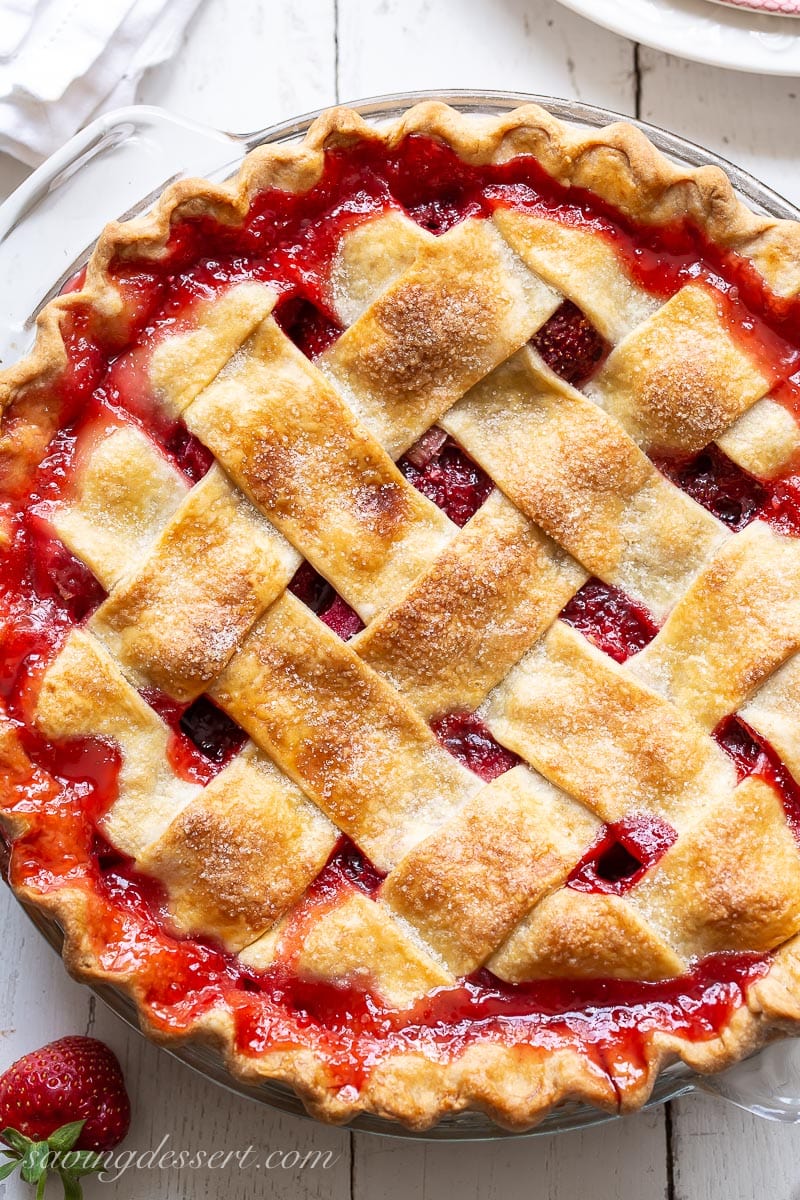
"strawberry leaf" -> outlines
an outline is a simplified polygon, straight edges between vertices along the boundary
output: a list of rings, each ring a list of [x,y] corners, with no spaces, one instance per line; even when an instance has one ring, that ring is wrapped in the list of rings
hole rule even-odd
[[[21,1177],[25,1182],[33,1184],[38,1182],[42,1176],[46,1174],[48,1166],[50,1152],[47,1142],[31,1143],[23,1158],[20,1170]]]
[[[72,1149],[80,1134],[85,1124],[85,1120],[80,1120],[63,1125],[54,1131],[47,1139],[47,1143],[52,1150],[59,1151],[64,1151]]]
[[[104,1166],[104,1161],[100,1152],[91,1150],[69,1152],[68,1163],[63,1169],[68,1173],[77,1177],[101,1171]]]
[[[9,1161],[0,1165],[0,1181],[1,1181],[7,1178],[16,1170],[19,1165],[19,1161],[16,1157]]]
[[[31,1140],[17,1130],[10,1127],[5,1127],[0,1133],[0,1138],[21,1156],[27,1152],[29,1146],[33,1144]]]

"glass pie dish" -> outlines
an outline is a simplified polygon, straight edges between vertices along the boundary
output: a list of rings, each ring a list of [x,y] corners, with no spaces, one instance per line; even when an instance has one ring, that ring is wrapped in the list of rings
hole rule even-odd
[[[179,121],[151,109],[128,109],[96,122],[36,172],[0,210],[0,278],[6,281],[5,311],[7,316],[2,352],[11,359],[27,350],[36,313],[83,264],[98,229],[110,218],[141,213],[168,183],[193,173],[220,180],[232,174],[245,152],[261,144],[293,141],[304,134],[312,117],[305,118],[250,135],[232,136]],[[790,1078],[791,1056],[779,1046],[725,1075],[697,1080],[684,1069],[672,1069],[659,1080],[650,1103],[658,1103],[697,1087],[710,1090],[763,1115],[792,1120],[799,1116]],[[686,165],[721,164],[750,207],[775,216],[796,218],[800,214],[749,177],[685,142],[646,126],[645,131],[660,150]],[[600,126],[616,116],[601,110],[528,96],[448,94],[438,96],[465,112],[501,112],[525,100],[537,100],[558,117],[589,126]],[[214,1080],[288,1111],[300,1111],[300,1102],[276,1083],[257,1088],[234,1084],[210,1051],[190,1046],[178,1052],[179,1057]],[[450,1117],[424,1136],[448,1138],[503,1136],[485,1117],[474,1113]],[[607,1120],[608,1116],[573,1102],[544,1121],[534,1132],[549,1132]],[[412,95],[369,101],[355,107],[376,123],[396,116],[421,96]],[[99,986],[98,992],[124,1019],[133,1022],[133,1010],[126,997],[111,989]],[[363,1116],[354,1123],[357,1128],[396,1135],[398,1128],[379,1118]],[[54,945],[59,943],[59,929],[40,914],[34,920]],[[54,261],[63,267],[59,279],[52,279]]]

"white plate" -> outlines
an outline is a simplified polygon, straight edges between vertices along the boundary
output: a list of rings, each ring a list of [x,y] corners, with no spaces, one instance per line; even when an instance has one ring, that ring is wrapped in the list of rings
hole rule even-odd
[[[753,12],[765,15],[791,17],[795,18],[800,17],[800,0],[712,0],[715,3],[739,9],[748,9]]]
[[[699,0],[561,0],[569,9],[621,35],[667,53],[715,66],[763,74],[800,75],[800,26],[796,18],[765,15]]]

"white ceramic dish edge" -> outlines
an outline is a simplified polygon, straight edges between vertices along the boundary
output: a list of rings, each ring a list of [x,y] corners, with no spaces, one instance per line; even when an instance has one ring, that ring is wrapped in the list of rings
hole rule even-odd
[[[709,5],[707,0],[559,0],[562,4],[579,15],[622,36],[663,52],[712,66],[758,74],[789,76],[800,75],[800,26],[795,17],[760,13],[726,4]]]

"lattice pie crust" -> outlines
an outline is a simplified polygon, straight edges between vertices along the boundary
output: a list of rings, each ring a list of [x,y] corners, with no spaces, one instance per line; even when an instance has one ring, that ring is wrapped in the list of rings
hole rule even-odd
[[[639,1107],[662,1066],[679,1057],[703,1072],[727,1065],[799,1019],[800,852],[778,793],[761,777],[742,779],[711,731],[737,712],[800,781],[800,541],[760,519],[734,532],[658,470],[649,454],[693,455],[713,442],[741,469],[766,481],[785,474],[798,451],[798,430],[762,365],[725,326],[707,286],[689,281],[667,300],[649,293],[595,228],[503,206],[435,234],[393,207],[347,231],[332,262],[330,300],[343,333],[313,361],[295,346],[272,314],[281,296],[270,284],[246,279],[193,304],[190,318],[132,358],[159,407],[209,448],[216,463],[194,486],[135,424],[106,428],[82,445],[71,491],[48,514],[55,534],[101,583],[107,598],[65,637],[37,683],[30,723],[49,742],[101,737],[120,751],[116,799],[97,821],[104,840],[162,886],[171,933],[219,945],[255,977],[280,959],[282,937],[344,832],[383,879],[376,893],[347,889],[296,932],[295,970],[304,981],[369,987],[388,1010],[401,1011],[483,969],[508,985],[548,979],[658,981],[682,975],[707,954],[771,951],[769,965],[713,1038],[653,1028],[634,1071],[615,1070],[573,1041],[534,1046],[474,1032],[457,1051],[401,1039],[353,1084],[316,1044],[242,1049],[230,1009],[212,1006],[180,1033],[219,1045],[237,1076],[291,1082],[315,1115],[340,1122],[365,1109],[423,1129],[445,1113],[475,1107],[518,1129],[574,1096],[613,1110]],[[532,155],[557,182],[592,195],[642,227],[688,220],[713,244],[748,261],[780,299],[800,293],[800,229],[746,211],[719,170],[675,167],[625,124],[587,133],[528,105],[500,118],[468,116],[428,103],[378,129],[343,108],[319,118],[302,144],[257,149],[227,185],[185,181],[168,188],[149,216],[105,229],[81,286],[43,309],[35,351],[0,379],[7,478],[40,458],[55,429],[45,396],[68,366],[61,323],[79,308],[121,341],[130,312],[113,264],[158,262],[175,222],[204,215],[235,228],[264,188],[304,193],[322,177],[325,151],[365,142],[392,149],[411,133],[441,141],[472,167]],[[434,425],[449,434],[492,479],[495,490],[462,529],[410,484],[394,463]],[[206,695],[248,734],[244,746],[206,786],[181,776],[169,760],[169,729],[146,697],[150,687],[185,705]],[[566,881],[605,827],[635,813],[655,816],[673,831],[672,845],[625,893],[571,889]],[[147,983],[101,952],[93,902],[69,883],[45,892],[17,882],[19,896],[50,911],[64,926],[69,970],[128,989],[156,1039],[177,1037],[146,1008]],[[660,631],[628,662],[616,662],[558,615],[592,575],[647,609]],[[530,342],[566,299],[576,303],[611,349],[592,379],[579,389],[554,374]],[[488,784],[438,743],[429,722],[453,711],[477,712],[494,739],[522,760]],[[365,627],[345,642],[286,588],[303,558],[328,580]],[[17,721],[7,720],[0,742],[9,834],[19,839],[32,825],[11,784],[27,760]]]

